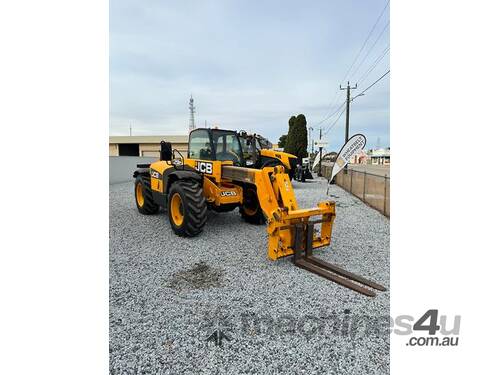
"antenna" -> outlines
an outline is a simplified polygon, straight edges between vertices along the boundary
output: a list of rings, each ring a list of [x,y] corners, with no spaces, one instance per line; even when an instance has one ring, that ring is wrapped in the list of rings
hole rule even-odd
[[[195,124],[194,115],[195,111],[194,100],[192,96],[192,94],[189,101],[190,118],[189,119],[189,131],[191,131],[195,129],[196,128]]]

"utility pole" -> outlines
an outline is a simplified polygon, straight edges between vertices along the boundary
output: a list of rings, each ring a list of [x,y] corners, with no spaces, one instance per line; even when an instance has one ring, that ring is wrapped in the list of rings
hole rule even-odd
[[[132,126],[130,123],[129,128],[129,135],[132,136]]]
[[[345,138],[345,142],[346,144],[349,138],[349,126],[350,106],[351,99],[350,96],[350,90],[353,89],[357,89],[357,82],[355,86],[356,87],[352,87],[351,88],[349,80],[346,88],[342,88],[342,85],[340,85],[340,90],[347,90],[346,109],[346,117]],[[344,168],[344,173],[346,174],[348,173],[347,168]]]
[[[309,136],[311,140],[311,154],[315,153],[314,152],[314,143],[312,135],[314,133],[312,133],[314,129],[312,128],[314,127],[309,127]]]
[[[350,86],[350,82],[348,81],[347,87],[343,88],[342,89],[342,85],[340,85],[340,90],[347,90],[346,110],[346,118],[345,137],[345,142],[346,144],[349,138],[349,126],[350,106],[351,99],[350,96],[350,90],[353,89],[357,89],[357,84],[353,87]]]
[[[323,147],[321,146],[319,146],[319,155],[320,153],[319,166],[318,177],[322,177],[322,166],[321,162],[322,156],[322,151]],[[322,129],[320,126],[319,133],[319,139],[321,143],[322,135]]]

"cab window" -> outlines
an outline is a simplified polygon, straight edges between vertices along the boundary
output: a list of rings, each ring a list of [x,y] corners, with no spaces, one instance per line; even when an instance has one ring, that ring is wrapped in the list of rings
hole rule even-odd
[[[272,149],[272,145],[271,142],[266,139],[262,138],[259,141],[259,142],[261,149]]]
[[[253,147],[248,139],[243,137],[239,137],[240,142],[242,149],[243,154],[245,158],[246,158],[252,154]]]
[[[207,130],[197,130],[192,132],[191,132],[189,144],[189,158],[193,159],[212,160],[212,155],[211,151],[210,138]]]
[[[215,149],[215,159],[223,161],[232,161],[240,165],[242,152],[241,148],[237,134],[230,132],[218,131],[214,130],[212,133],[213,141]]]

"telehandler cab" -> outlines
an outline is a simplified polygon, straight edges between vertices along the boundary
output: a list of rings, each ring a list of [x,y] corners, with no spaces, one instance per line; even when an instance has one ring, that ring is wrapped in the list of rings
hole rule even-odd
[[[331,240],[332,224],[335,217],[335,203],[331,201],[320,202],[316,208],[299,209],[290,179],[283,166],[264,167],[260,169],[246,167],[239,136],[235,131],[205,128],[192,130],[189,137],[188,157],[184,158],[177,150],[172,150],[171,143],[161,142],[160,160],[150,164],[139,164],[133,175],[135,179],[135,199],[138,210],[143,214],[155,214],[161,206],[167,210],[171,227],[177,235],[188,237],[196,236],[202,231],[207,219],[207,209],[219,212],[231,211],[238,207],[244,220],[253,223],[261,223],[265,218],[269,237],[268,248],[268,257],[273,260],[286,256],[293,255],[294,264],[368,296],[375,296],[374,292],[350,281],[352,280],[379,290],[386,290],[381,286],[352,274],[312,256],[312,249],[329,245]]]
[[[242,130],[239,134],[245,160],[247,166],[258,168],[281,165],[285,167],[285,171],[289,176],[291,180],[295,175],[297,167],[298,159],[295,155],[280,151],[272,150],[272,143],[268,140],[260,135],[256,134],[249,134]]]

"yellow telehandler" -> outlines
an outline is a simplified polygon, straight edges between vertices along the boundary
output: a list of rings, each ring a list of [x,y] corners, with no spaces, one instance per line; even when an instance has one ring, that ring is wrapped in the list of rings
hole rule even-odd
[[[249,134],[243,130],[239,132],[240,141],[243,151],[243,155],[247,166],[261,168],[271,166],[277,166],[281,165],[285,167],[285,171],[289,176],[291,180],[294,176],[297,169],[298,159],[295,155],[281,151],[273,150],[271,142],[262,136],[257,134]]]
[[[331,244],[332,223],[335,217],[335,203],[331,201],[320,202],[316,208],[300,209],[297,204],[291,182],[283,166],[264,167],[260,169],[246,167],[239,136],[236,131],[228,130],[199,128],[190,132],[187,159],[176,150],[172,150],[171,143],[161,142],[160,160],[150,164],[139,164],[133,175],[135,179],[135,199],[138,210],[143,214],[155,214],[161,206],[167,210],[171,227],[177,235],[189,237],[196,236],[202,231],[207,219],[207,209],[219,212],[231,211],[238,207],[244,220],[253,223],[260,223],[263,216],[267,222],[267,230],[269,237],[267,254],[272,261],[292,254],[295,265],[369,296],[375,296],[374,292],[358,284],[381,290],[385,290],[382,286],[350,273],[313,256],[311,250]]]

